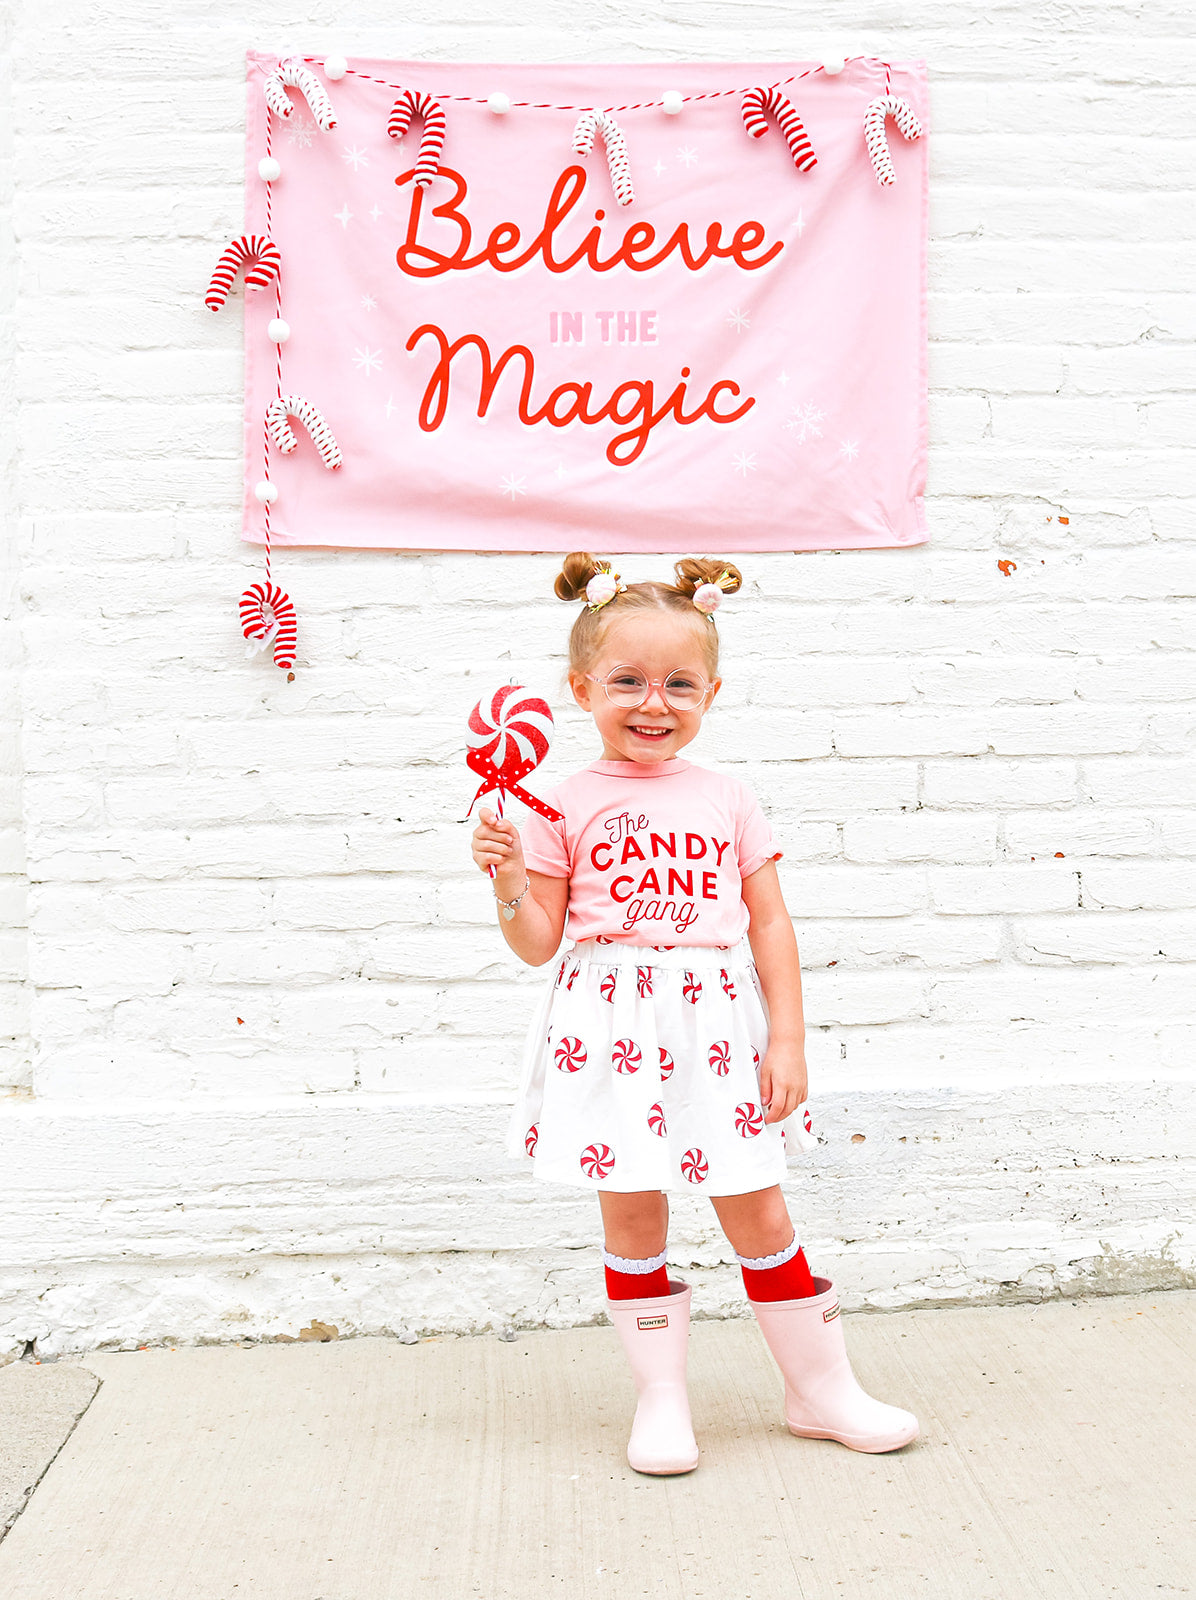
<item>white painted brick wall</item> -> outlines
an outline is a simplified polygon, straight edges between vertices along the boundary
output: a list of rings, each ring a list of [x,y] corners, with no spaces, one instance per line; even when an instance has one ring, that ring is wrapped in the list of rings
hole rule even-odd
[[[551,599],[552,557],[296,552],[279,571],[305,622],[295,683],[242,656],[233,601],[260,558],[239,545],[240,324],[202,309],[208,271],[240,217],[245,47],[495,60],[786,59],[835,46],[929,59],[932,87],[930,546],[918,550],[744,558],[748,594],[722,614],[727,689],[694,754],[739,770],[771,812],[806,967],[814,1104],[827,1141],[791,1185],[808,1246],[855,1303],[883,1305],[1192,1283],[1196,1182],[1189,1139],[1196,1030],[1196,366],[1193,15],[1181,0],[1066,9],[1009,0],[969,13],[943,0],[861,1],[844,41],[809,1],[680,0],[666,8],[529,0],[507,22],[484,0],[381,6],[241,5],[36,8],[21,0],[0,18],[0,186],[13,203],[15,237],[0,233],[0,459],[6,519],[3,597],[22,617],[0,645],[0,996],[5,1004],[0,1109],[0,1359],[33,1338],[45,1352],[165,1338],[271,1337],[318,1316],[348,1331],[586,1321],[600,1310],[593,1200],[536,1193],[498,1149],[525,1019],[541,980],[506,955],[466,847],[462,717],[496,660],[557,698],[568,614]],[[740,1306],[727,1252],[700,1205],[676,1207],[675,1253],[714,1312]],[[565,775],[592,753],[584,724],[565,710],[545,780]]]

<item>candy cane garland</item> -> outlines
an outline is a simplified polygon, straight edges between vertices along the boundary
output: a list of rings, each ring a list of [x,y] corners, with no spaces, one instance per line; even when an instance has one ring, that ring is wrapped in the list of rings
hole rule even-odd
[[[591,153],[596,133],[602,134],[613,191],[619,205],[624,206],[634,203],[635,195],[624,135],[616,120],[603,110],[591,109],[582,113],[574,127],[573,150],[584,157]]]
[[[239,270],[243,267],[245,287],[264,288],[278,277],[281,265],[281,253],[267,236],[243,235],[230,243],[223,253],[210,281],[205,301],[210,310],[217,311],[224,305]]]
[[[289,119],[293,109],[291,100],[286,92],[286,86],[298,88],[303,94],[314,119],[322,130],[328,132],[337,125],[332,104],[325,90],[313,72],[298,57],[281,61],[275,72],[266,77],[264,84],[265,97],[270,110],[282,120]]]
[[[273,645],[274,665],[288,671],[293,665],[296,651],[297,625],[294,607],[288,595],[277,586],[267,582],[251,585],[242,595],[240,603],[240,618],[244,637],[249,640],[261,640],[266,638],[272,626],[277,622],[277,632]],[[270,619],[265,614],[267,609],[271,614]]]
[[[438,174],[441,156],[447,128],[447,119],[442,106],[430,94],[421,94],[412,89],[406,89],[395,102],[387,126],[388,135],[400,141],[405,137],[414,118],[419,116],[423,125],[419,154],[414,171],[414,181],[417,186],[428,188]]]
[[[336,439],[321,412],[309,401],[296,394],[277,398],[269,406],[266,413],[266,427],[273,442],[282,453],[289,454],[297,448],[297,438],[288,421],[288,417],[294,417],[303,423],[315,446],[326,469],[335,469],[343,463],[343,456]]]
[[[864,119],[864,136],[878,182],[883,186],[893,185],[896,176],[888,145],[886,133],[886,119],[891,116],[906,140],[914,140],[920,137],[922,129],[908,102],[892,95],[884,95],[873,100],[868,107]]]
[[[741,103],[741,113],[744,126],[751,137],[759,139],[768,131],[767,114],[773,115],[787,142],[795,167],[802,172],[809,172],[818,162],[808,135],[799,116],[789,100],[778,88],[753,87],[744,92]]]

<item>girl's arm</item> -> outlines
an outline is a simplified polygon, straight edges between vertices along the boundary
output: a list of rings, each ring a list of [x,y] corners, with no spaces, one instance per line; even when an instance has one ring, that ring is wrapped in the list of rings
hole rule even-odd
[[[769,1013],[770,1025],[769,1045],[760,1071],[761,1099],[769,1124],[782,1120],[806,1100],[807,1074],[804,1053],[805,1036],[799,957],[792,922],[787,911],[774,862],[768,862],[742,881],[742,896],[750,917],[748,936]]]
[[[477,865],[484,871],[492,865],[496,868],[492,884],[495,898],[510,901],[518,897],[529,879],[531,883],[510,920],[499,909],[498,924],[509,947],[526,963],[537,967],[552,959],[561,944],[568,898],[568,880],[527,870],[518,831],[509,819],[498,820],[492,810],[483,806],[479,813],[481,819],[472,837],[472,854]]]

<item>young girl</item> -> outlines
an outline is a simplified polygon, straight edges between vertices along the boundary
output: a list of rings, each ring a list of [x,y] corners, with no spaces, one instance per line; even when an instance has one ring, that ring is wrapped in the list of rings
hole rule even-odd
[[[524,1078],[511,1125],[512,1151],[532,1156],[536,1178],[597,1190],[602,1213],[608,1305],[640,1395],[627,1460],[640,1473],[690,1472],[699,1462],[685,1386],[690,1289],[666,1274],[667,1189],[706,1193],[738,1258],[750,1303],[786,1384],[786,1419],[791,1432],[875,1453],[897,1449],[918,1434],[914,1416],[866,1396],[848,1366],[834,1286],[811,1274],[778,1185],[786,1172],[782,1124],[807,1097],[798,951],[774,864],[779,855],[759,806],[742,782],[681,760],[721,687],[713,609],[742,582],[735,566],[707,560],[680,560],[675,583],[623,584],[607,564],[574,552],[554,585],[561,600],[586,600],[571,633],[569,683],[576,702],[593,716],[602,756],[544,797],[564,816],[555,823],[530,813],[521,831],[485,808],[473,836],[473,858],[482,871],[493,867],[500,930],[520,959],[539,966],[556,956],[566,927],[573,940],[529,1032]]]

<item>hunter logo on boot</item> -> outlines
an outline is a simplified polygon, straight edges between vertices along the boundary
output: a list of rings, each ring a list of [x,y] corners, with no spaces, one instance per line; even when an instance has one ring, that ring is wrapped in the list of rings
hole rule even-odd
[[[828,1322],[837,1317],[840,1313],[840,1307],[837,1301],[834,1306],[824,1311],[823,1316],[824,1322]]]
[[[667,1313],[654,1316],[645,1316],[637,1317],[637,1327],[641,1330],[652,1330],[665,1328],[669,1325]]]

